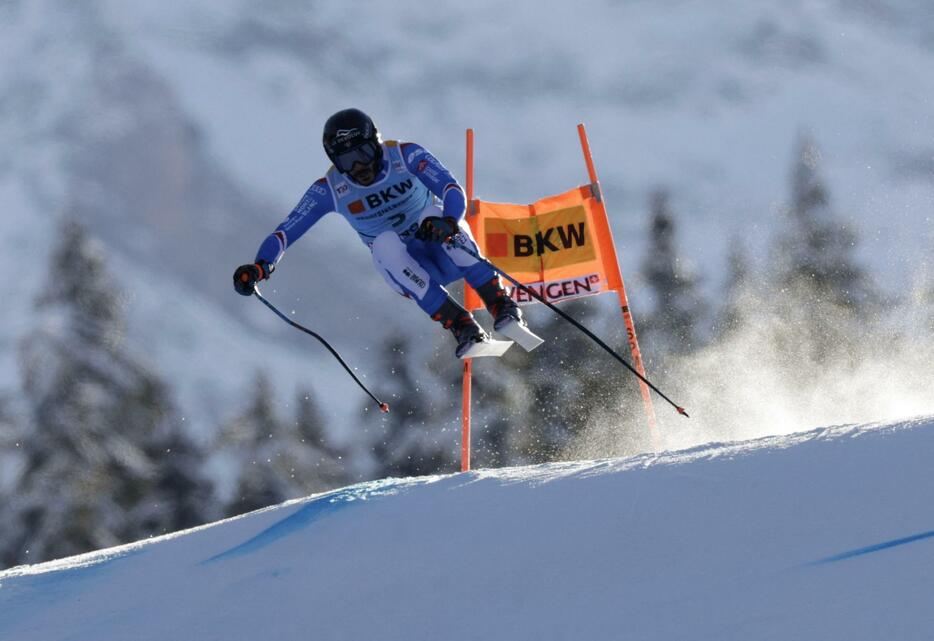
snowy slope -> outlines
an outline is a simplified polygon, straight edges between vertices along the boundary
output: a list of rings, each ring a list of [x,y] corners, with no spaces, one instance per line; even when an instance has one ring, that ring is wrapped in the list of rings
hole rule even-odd
[[[361,484],[187,532],[51,563],[0,572],[0,638],[27,641],[122,639],[426,639],[725,639],[918,640],[934,638],[934,491],[930,455],[934,448],[934,416],[893,423],[825,428],[797,434],[627,459],[590,461]]]

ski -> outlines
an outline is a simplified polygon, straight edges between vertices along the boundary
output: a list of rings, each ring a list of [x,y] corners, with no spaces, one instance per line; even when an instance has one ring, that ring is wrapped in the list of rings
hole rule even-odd
[[[484,357],[500,357],[513,345],[513,341],[504,341],[489,339],[474,343],[460,357],[462,359]]]
[[[525,323],[514,320],[494,330],[495,332],[504,336],[510,339],[519,345],[528,352],[533,350],[544,343],[544,339],[533,333]]]

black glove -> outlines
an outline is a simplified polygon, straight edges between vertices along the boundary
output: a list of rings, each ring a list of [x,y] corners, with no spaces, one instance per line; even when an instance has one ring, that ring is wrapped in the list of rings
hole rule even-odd
[[[262,280],[267,279],[274,270],[274,266],[266,261],[261,260],[256,263],[242,265],[237,268],[233,276],[234,288],[240,295],[249,296],[253,294],[256,282]]]
[[[451,217],[443,217],[429,216],[424,219],[419,228],[415,233],[415,238],[427,242],[433,242],[440,243],[449,241],[459,230],[457,220]]]

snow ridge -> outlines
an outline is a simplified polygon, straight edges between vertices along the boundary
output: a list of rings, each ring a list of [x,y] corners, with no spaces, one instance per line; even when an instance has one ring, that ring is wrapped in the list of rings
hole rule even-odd
[[[929,573],[934,557],[929,505],[934,501],[928,454],[934,444],[934,416],[896,422],[828,427],[795,434],[624,459],[573,462],[409,479],[385,479],[303,499],[189,531],[79,557],[0,573],[0,636],[25,640],[135,638],[423,639],[719,638],[926,639],[934,632]]]

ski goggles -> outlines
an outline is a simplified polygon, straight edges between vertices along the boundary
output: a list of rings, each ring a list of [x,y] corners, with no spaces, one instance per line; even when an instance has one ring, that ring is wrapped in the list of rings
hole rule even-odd
[[[341,153],[334,155],[331,159],[338,170],[343,173],[349,173],[354,164],[359,162],[364,165],[372,164],[379,156],[380,149],[376,143],[368,141],[358,146]]]

